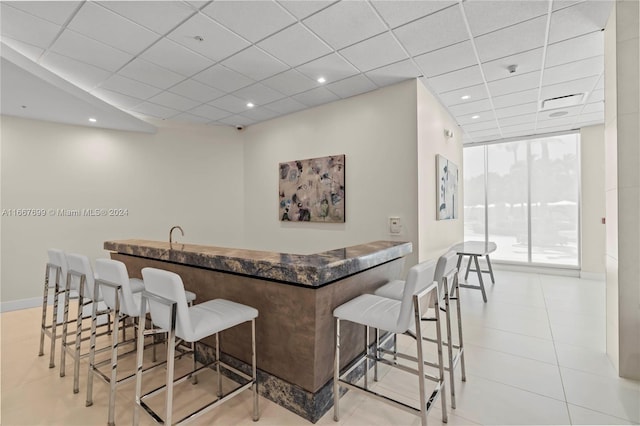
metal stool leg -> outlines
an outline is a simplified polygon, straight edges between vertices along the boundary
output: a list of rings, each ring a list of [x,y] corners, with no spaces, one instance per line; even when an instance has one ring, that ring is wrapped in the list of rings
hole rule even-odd
[[[375,355],[374,364],[374,381],[377,382],[378,380],[378,365],[377,360],[379,353],[378,354],[379,347],[380,331],[377,327],[375,330],[374,357]]]
[[[167,353],[166,392],[166,403],[165,401],[166,411],[165,424],[172,425],[172,414],[173,392],[174,381],[175,351],[175,345],[176,335],[175,331],[176,321],[176,307],[175,303],[172,307],[172,313],[171,328],[168,333],[167,344]]]
[[[488,253],[485,257],[488,265],[488,268],[489,270],[492,283],[495,284],[495,281],[492,267]]]
[[[466,270],[465,275],[465,280],[468,280],[468,276],[470,271],[471,266],[472,258],[476,260],[476,264],[477,264],[477,260],[476,256],[470,255],[468,261]]]
[[[455,391],[454,374],[453,351],[453,347],[450,312],[450,304],[448,283],[445,276],[445,289],[444,294],[446,331],[448,359],[449,373],[449,381],[451,397],[451,405],[452,409],[456,409]],[[440,315],[437,311],[435,315]]]
[[[334,322],[335,336],[335,349],[334,372],[334,381],[333,385],[334,397],[334,414],[333,418],[337,423],[339,420],[339,404],[340,394],[339,396],[340,389],[339,385],[340,367],[340,362],[339,364],[340,356],[340,319],[335,318]]]
[[[483,280],[482,275],[482,271],[481,273],[480,267],[477,256],[473,256],[475,262],[475,266],[476,266],[479,283],[483,298],[483,300],[486,304],[487,298],[486,294]]]
[[[118,346],[118,339],[120,310],[118,292],[116,292],[115,300],[116,302],[116,308],[114,312],[113,321],[112,343],[111,352],[111,377],[109,382],[110,388],[108,411],[108,426],[115,426],[115,404],[117,381]],[[123,328],[127,326],[123,323]]]
[[[85,278],[84,274],[81,278],[79,289],[78,308],[76,323],[75,352],[74,350],[74,372],[73,393],[79,393],[79,380],[80,358],[80,354],[82,338],[82,333],[83,309],[84,301],[83,297],[84,293]]]
[[[57,327],[58,311],[58,307],[60,291],[60,280],[62,273],[61,269],[57,267],[56,276],[56,281],[54,297],[53,314],[51,330],[51,344],[50,359],[49,368],[54,368],[55,347]]]
[[[216,353],[215,351],[216,360],[217,384],[217,395],[218,397],[222,397],[222,380],[220,366],[220,344],[219,333],[215,333]]]
[[[253,402],[253,421],[258,421],[260,416],[259,411],[258,391],[257,386],[257,371],[256,348],[255,318],[251,320],[252,337],[252,372],[253,382],[252,386]]]
[[[463,382],[466,381],[466,373],[464,357],[464,349],[462,327],[461,311],[460,292],[457,274],[454,280],[454,288],[456,296],[456,302],[458,333],[458,340],[459,361],[461,365],[461,378]]]
[[[48,303],[49,287],[49,265],[47,264],[45,272],[44,290],[43,299],[42,316],[41,327],[40,340],[39,351],[38,355],[43,357],[44,353],[44,341],[46,326],[46,312]],[[55,288],[54,297],[57,297],[57,284]]]
[[[365,361],[364,384],[364,388],[367,389],[369,388],[368,383],[369,370],[370,366],[369,359],[369,337],[370,339],[369,331],[369,327],[365,326],[365,342],[364,348],[365,352]]]
[[[71,274],[67,274],[67,277],[64,296],[65,295],[64,307],[63,322],[63,327],[61,339],[62,340],[61,345],[60,374],[60,377],[64,377],[66,374],[66,355],[67,337],[69,306]],[[80,305],[78,309],[81,309]]]

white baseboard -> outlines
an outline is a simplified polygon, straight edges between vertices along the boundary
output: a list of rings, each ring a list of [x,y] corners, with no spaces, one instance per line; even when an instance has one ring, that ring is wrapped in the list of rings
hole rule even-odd
[[[6,312],[37,307],[41,307],[43,302],[42,297],[34,297],[36,298],[22,299],[12,301],[2,302],[0,304],[0,312]]]
[[[603,281],[607,280],[606,279],[606,274],[604,273],[598,273],[581,271],[580,273],[580,277],[584,279]]]

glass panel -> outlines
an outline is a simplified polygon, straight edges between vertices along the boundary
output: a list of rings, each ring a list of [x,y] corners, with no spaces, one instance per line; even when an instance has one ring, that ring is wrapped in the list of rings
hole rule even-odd
[[[472,240],[481,241],[485,241],[485,177],[484,160],[485,146],[465,148],[463,152],[464,180],[464,241]]]
[[[531,198],[532,262],[539,263],[561,264],[575,266],[579,266],[578,249],[578,195],[579,183],[578,134],[571,134],[535,140],[531,140]]]
[[[491,257],[497,260],[528,262],[528,229],[527,194],[528,190],[527,155],[527,144],[522,142],[513,142],[487,146],[488,158],[488,217],[489,239],[497,244],[497,251]]]

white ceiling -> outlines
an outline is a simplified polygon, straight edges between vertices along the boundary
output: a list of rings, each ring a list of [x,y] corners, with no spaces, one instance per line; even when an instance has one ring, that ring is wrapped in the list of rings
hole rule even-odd
[[[111,105],[138,116],[223,125],[247,125],[369,91],[411,78],[420,78],[457,120],[467,143],[571,129],[604,122],[603,30],[613,3],[609,0],[446,1],[438,0],[330,0],[123,1],[1,1],[1,42],[43,67]],[[7,61],[2,61],[2,112],[27,116],[38,108],[16,108],[26,103],[20,90],[6,91],[15,72],[5,72]],[[559,110],[539,110],[543,99],[585,93],[582,104]],[[560,111],[568,113],[555,119],[549,115]],[[32,92],[28,102],[38,102]],[[514,74],[506,68],[517,64]]]

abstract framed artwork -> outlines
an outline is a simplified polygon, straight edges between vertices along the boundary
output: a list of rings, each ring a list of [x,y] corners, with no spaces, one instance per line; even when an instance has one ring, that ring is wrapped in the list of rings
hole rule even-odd
[[[437,161],[437,220],[441,220],[454,219],[458,218],[458,169],[457,165],[447,159],[443,155],[436,155]]]
[[[279,163],[279,221],[290,221],[340,223],[345,222],[345,154],[324,157]]]

